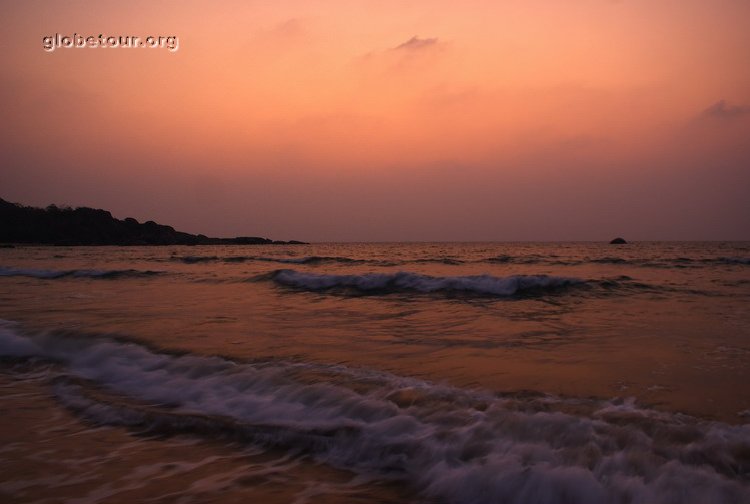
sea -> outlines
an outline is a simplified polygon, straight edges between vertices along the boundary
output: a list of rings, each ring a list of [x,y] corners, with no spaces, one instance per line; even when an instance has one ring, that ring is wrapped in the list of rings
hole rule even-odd
[[[750,242],[642,242],[623,245],[576,243],[380,243],[236,246],[82,247],[19,246],[0,249],[0,500],[4,503],[408,503],[457,504],[750,503]]]

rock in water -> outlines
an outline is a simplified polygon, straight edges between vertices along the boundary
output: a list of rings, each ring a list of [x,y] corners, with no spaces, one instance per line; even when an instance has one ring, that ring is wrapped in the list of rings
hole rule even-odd
[[[610,241],[610,244],[627,244],[626,240],[620,237],[618,237]]]

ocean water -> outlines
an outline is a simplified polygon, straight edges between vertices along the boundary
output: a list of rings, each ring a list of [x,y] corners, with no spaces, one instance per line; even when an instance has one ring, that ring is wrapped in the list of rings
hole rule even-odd
[[[322,244],[289,246],[167,247],[22,247],[0,250],[0,501],[92,503],[141,502],[384,503],[750,503],[750,243],[708,243],[638,243],[621,246],[593,243]]]

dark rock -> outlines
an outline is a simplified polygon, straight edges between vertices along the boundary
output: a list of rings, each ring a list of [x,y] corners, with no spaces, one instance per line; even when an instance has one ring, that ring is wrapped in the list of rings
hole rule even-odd
[[[51,205],[45,209],[23,206],[0,199],[0,243],[32,243],[58,245],[222,245],[237,244],[241,245],[283,243],[259,237],[215,238],[176,231],[173,227],[159,224],[150,220],[142,224],[132,217],[121,220],[114,218],[108,211],[83,207],[74,208]]]
[[[627,241],[624,239],[620,237],[618,237],[610,241],[610,244],[627,244]]]
[[[273,242],[269,239],[258,237],[238,237],[231,239],[232,243],[244,245],[259,244],[268,244]]]

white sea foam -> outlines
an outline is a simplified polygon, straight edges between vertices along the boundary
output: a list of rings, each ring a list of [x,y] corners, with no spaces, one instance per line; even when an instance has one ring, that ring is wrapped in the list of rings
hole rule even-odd
[[[538,290],[552,290],[584,283],[582,279],[542,275],[515,275],[504,277],[498,277],[487,275],[436,277],[407,272],[383,273],[372,273],[356,275],[315,274],[286,269],[274,272],[272,279],[279,284],[300,289],[316,291],[334,289],[349,289],[365,293],[374,292],[464,293],[477,295],[506,297]]]
[[[362,473],[406,481],[424,495],[455,503],[737,503],[750,501],[750,425],[735,426],[640,408],[631,401],[568,400],[549,396],[501,397],[487,392],[469,391],[379,372],[304,363],[240,363],[217,357],[163,354],[136,343],[102,337],[57,333],[26,335],[10,324],[0,325],[0,356],[55,361],[60,374],[54,388],[61,401],[76,412],[100,423],[211,436],[233,435],[249,442],[270,444],[293,451],[301,450],[320,461]],[[577,414],[565,413],[568,402],[575,402]],[[123,396],[138,401],[136,405],[116,399]],[[86,393],[94,385],[100,392]],[[105,399],[107,391],[117,394]]]

